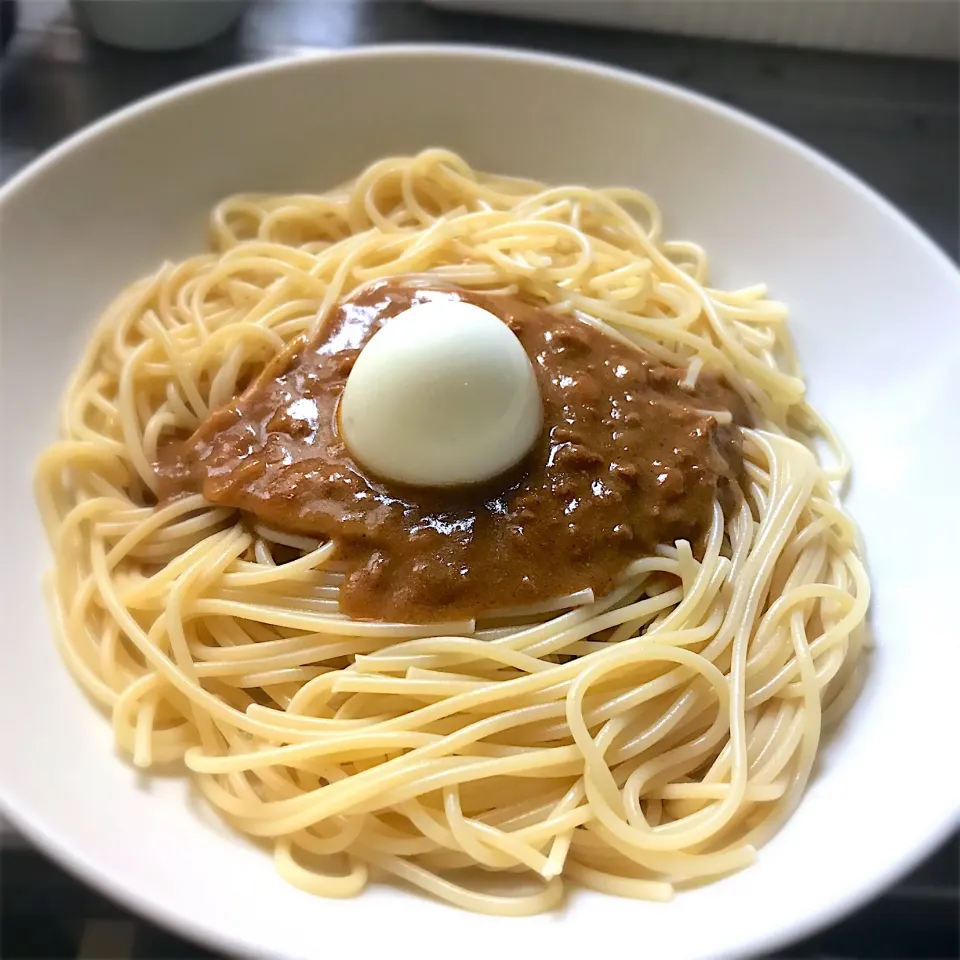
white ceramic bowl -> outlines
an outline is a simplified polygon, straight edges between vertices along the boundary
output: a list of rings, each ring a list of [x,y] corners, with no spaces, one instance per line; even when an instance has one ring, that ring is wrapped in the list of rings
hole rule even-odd
[[[491,50],[393,47],[274,63],[210,77],[128,108],[60,146],[0,191],[0,288],[4,342],[2,389],[4,552],[0,693],[0,797],[5,810],[28,835],[67,866],[139,912],[224,950],[296,958],[345,955],[405,957],[575,955],[627,948],[660,958],[735,955],[770,949],[852,909],[903,872],[945,837],[959,813],[957,578],[960,374],[960,277],[948,260],[899,213],[848,174],[794,141],[733,110],[665,84],[613,70],[535,55]],[[378,156],[442,144],[461,152],[477,167],[543,179],[643,186],[663,205],[669,233],[704,243],[722,285],[764,281],[793,307],[793,326],[815,400],[849,443],[857,471],[850,508],[863,527],[876,595],[872,618],[878,646],[868,684],[839,736],[830,744],[800,809],[751,869],[662,906],[578,892],[561,914],[501,921],[459,912],[408,892],[380,886],[351,901],[321,901],[284,884],[261,849],[231,835],[191,799],[183,779],[141,779],[114,754],[108,724],[90,707],[57,659],[41,595],[40,576],[48,561],[29,485],[33,461],[54,434],[54,405],[96,316],[114,292],[158,263],[202,249],[206,211],[217,198],[232,191],[311,190],[337,184]]]

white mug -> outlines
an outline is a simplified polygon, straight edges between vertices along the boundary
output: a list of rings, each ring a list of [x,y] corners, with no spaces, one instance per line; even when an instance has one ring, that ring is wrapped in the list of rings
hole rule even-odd
[[[203,44],[228,29],[242,15],[248,0],[71,0],[81,26],[98,39],[113,46],[142,51],[173,51]]]

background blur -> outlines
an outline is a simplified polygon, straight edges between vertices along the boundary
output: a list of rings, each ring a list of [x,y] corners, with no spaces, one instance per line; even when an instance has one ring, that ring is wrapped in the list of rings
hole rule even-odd
[[[672,81],[740,107],[802,139],[859,175],[913,218],[956,261],[960,253],[960,2],[953,0],[350,0],[0,0],[0,182],[63,138],[125,104],[176,83],[231,65],[369,43],[460,42],[515,46],[589,58]],[[13,960],[212,957],[209,953],[128,914],[77,882],[28,846],[0,820],[0,957]],[[883,897],[837,927],[778,954],[798,958],[960,958],[960,839],[955,837],[927,863]]]

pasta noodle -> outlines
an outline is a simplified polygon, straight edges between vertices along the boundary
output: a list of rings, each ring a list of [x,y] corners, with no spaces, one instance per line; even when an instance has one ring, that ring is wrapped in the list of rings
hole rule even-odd
[[[40,460],[36,492],[56,560],[48,591],[63,658],[82,687],[111,717],[117,742],[139,767],[183,763],[208,801],[238,830],[272,844],[276,867],[292,884],[326,897],[353,896],[373,877],[394,877],[465,909],[504,915],[534,914],[558,904],[566,881],[622,896],[666,901],[676,890],[743,868],[790,815],[806,787],[825,728],[839,719],[858,689],[869,591],[853,524],[840,507],[839,491],[849,466],[832,432],[809,406],[786,326],[786,310],[759,286],[726,292],[708,286],[706,253],[695,245],[663,239],[660,211],[638,190],[559,187],[477,173],[450,151],[427,150],[414,157],[382,159],[342,188],[320,195],[235,195],[216,205],[209,224],[214,252],[163,267],[125,290],[107,310],[65,395],[57,441]],[[726,516],[717,504],[701,556],[681,540],[631,564],[606,597],[587,591],[475,621],[413,624],[350,620],[336,604],[344,573],[335,544],[270,529],[192,495],[158,504],[154,463],[166,437],[192,431],[295,337],[314,332],[340,298],[372,281],[403,276],[413,283],[452,282],[472,290],[518,292],[570,313],[685,369],[692,385],[704,367],[719,371],[750,404],[757,422],[743,433],[746,468],[740,508]],[[821,465],[822,440],[834,450],[834,465]]]

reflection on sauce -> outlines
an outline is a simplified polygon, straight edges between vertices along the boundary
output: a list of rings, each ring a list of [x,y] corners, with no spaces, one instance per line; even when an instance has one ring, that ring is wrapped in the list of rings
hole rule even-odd
[[[587,588],[607,593],[625,564],[681,537],[696,544],[708,528],[715,498],[727,498],[742,467],[739,429],[722,425],[704,410],[730,409],[739,423],[748,419],[740,399],[713,374],[703,371],[694,390],[680,385],[685,372],[663,364],[574,317],[558,315],[513,297],[456,290],[422,290],[386,280],[341,303],[314,342],[297,341],[273,362],[243,395],[210,416],[190,439],[168,446],[157,469],[164,497],[197,490],[211,503],[239,508],[275,528],[335,540],[350,570],[340,593],[341,609],[350,616],[414,622],[469,617],[509,606],[534,603]],[[349,456],[337,433],[336,409],[345,381],[362,347],[379,326],[414,303],[437,298],[459,298],[486,308],[511,327],[533,363],[543,400],[545,429],[533,450],[514,472],[485,487],[443,491],[402,488],[367,475]]]

